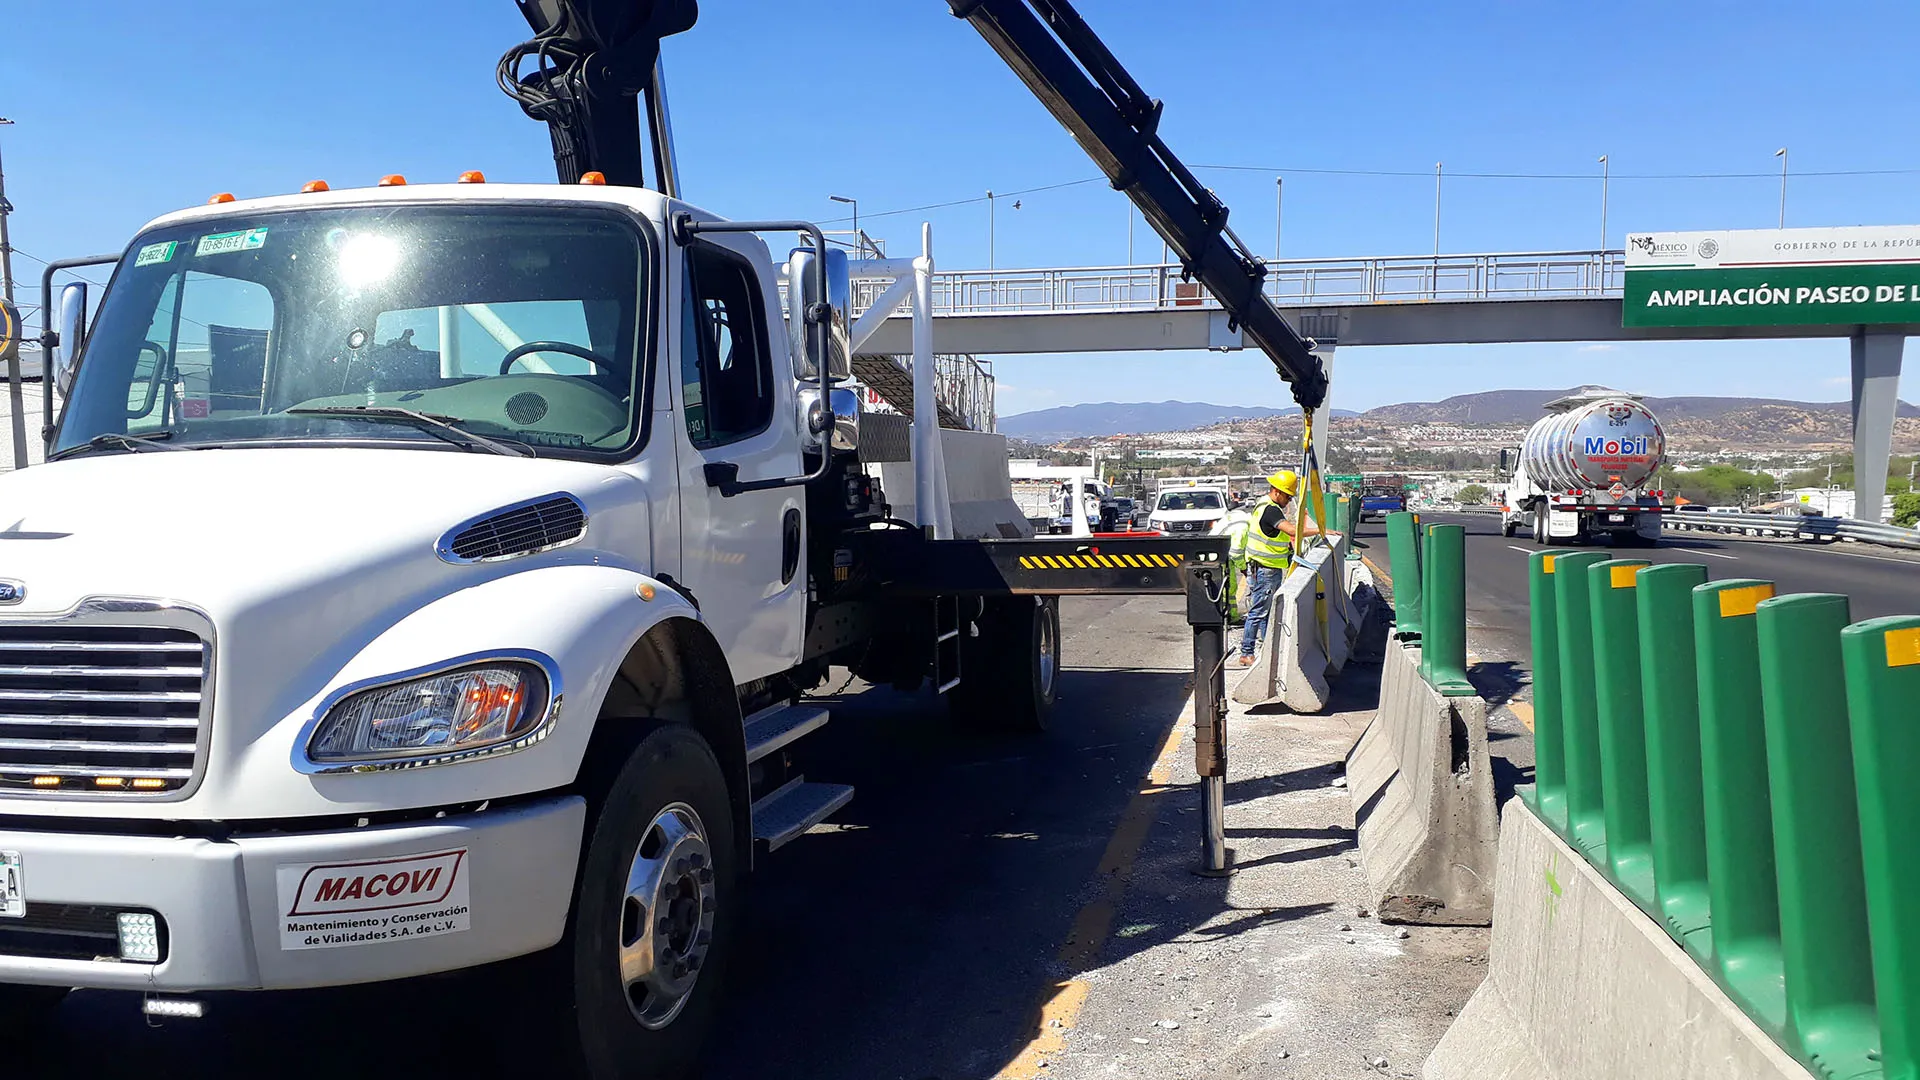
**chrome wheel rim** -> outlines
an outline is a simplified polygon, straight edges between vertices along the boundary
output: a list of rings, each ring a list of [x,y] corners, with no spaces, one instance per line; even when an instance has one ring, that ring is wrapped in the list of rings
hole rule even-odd
[[[712,854],[700,816],[685,803],[675,803],[660,809],[641,836],[628,874],[618,916],[617,952],[620,976],[630,1010],[638,1023],[651,1030],[662,1029],[674,1020],[687,1003],[711,950],[716,903]]]
[[[1051,696],[1057,665],[1054,621],[1045,607],[1039,607],[1040,637],[1038,650],[1039,680],[1042,698]]]

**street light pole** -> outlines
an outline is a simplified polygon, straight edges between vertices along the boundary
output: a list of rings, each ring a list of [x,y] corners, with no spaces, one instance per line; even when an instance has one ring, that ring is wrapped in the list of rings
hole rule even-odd
[[[985,193],[989,204],[989,264],[988,269],[991,271],[995,269],[995,253],[994,192],[990,189]]]
[[[12,460],[15,469],[27,467],[27,449],[22,418],[24,406],[18,345],[8,352],[6,376],[12,420]],[[0,166],[0,293],[10,305],[14,295],[10,240],[7,226],[12,207],[6,198],[4,187],[4,169]],[[49,377],[53,366],[44,346],[41,353],[43,393],[50,394],[53,380]],[[43,331],[52,320],[47,312],[43,310],[39,314]],[[10,126],[14,121],[0,116],[0,126]]]
[[[1784,220],[1788,171],[1788,148],[1782,147],[1776,151],[1775,156],[1781,159],[1781,174],[1778,227],[1784,230]]]
[[[1281,238],[1283,194],[1284,177],[1276,176],[1276,236],[1274,252],[1275,261],[1279,262],[1281,251]]]
[[[852,208],[853,258],[857,260],[863,257],[861,245],[861,238],[858,226],[858,202],[856,198],[828,195],[830,201],[843,204],[849,204]]]
[[[1600,250],[1605,252],[1608,242],[1608,201],[1610,178],[1610,165],[1607,155],[1601,155],[1597,162],[1603,165],[1603,175],[1601,233]]]

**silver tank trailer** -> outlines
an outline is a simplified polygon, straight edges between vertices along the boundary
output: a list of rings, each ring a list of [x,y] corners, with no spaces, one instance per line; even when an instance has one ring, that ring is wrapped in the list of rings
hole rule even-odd
[[[1624,394],[1597,398],[1537,421],[1526,435],[1521,448],[1521,463],[1535,484],[1549,491],[1565,492],[1577,489],[1604,496],[1616,482],[1632,493],[1642,487],[1664,461],[1664,434],[1655,416],[1640,402]]]

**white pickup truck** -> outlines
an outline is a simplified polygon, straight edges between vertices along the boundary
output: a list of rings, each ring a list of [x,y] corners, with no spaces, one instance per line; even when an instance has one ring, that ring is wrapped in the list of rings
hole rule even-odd
[[[923,538],[895,520],[862,452],[856,397],[821,378],[845,364],[845,263],[799,248],[786,262],[795,317],[783,320],[779,265],[758,234],[641,187],[465,183],[327,191],[209,204],[156,219],[125,248],[91,326],[66,326],[57,377],[70,386],[44,464],[0,477],[0,1022],[18,1030],[71,986],[139,990],[158,1015],[192,1015],[199,991],[311,987],[405,978],[545,951],[545,979],[520,1004],[553,1003],[572,1055],[598,1076],[679,1075],[713,1012],[740,879],[756,854],[791,840],[846,802],[853,789],[797,776],[786,748],[828,718],[802,699],[834,663],[906,688],[932,676],[968,722],[1035,728],[1045,721],[1059,664],[1057,602],[1037,596],[920,599],[892,594],[874,575],[876,551]],[[1004,494],[1004,441],[992,439]]]

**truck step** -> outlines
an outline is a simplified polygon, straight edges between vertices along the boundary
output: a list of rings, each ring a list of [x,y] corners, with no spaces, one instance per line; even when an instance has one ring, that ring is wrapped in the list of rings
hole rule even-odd
[[[755,840],[770,852],[797,838],[845,805],[854,796],[854,788],[847,785],[805,782],[804,777],[795,778],[754,803],[752,813]]]
[[[828,710],[817,706],[775,705],[752,714],[743,721],[748,763],[755,762],[824,726],[830,718]]]

